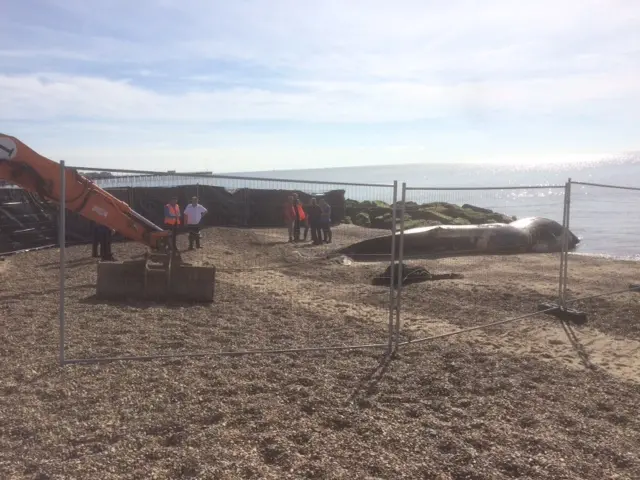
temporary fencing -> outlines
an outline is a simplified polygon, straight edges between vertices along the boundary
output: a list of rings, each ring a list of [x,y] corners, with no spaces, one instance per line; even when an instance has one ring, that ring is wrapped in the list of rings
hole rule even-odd
[[[562,302],[586,313],[597,312],[601,322],[607,323],[608,327],[615,330],[618,323],[623,330],[636,319],[626,317],[625,312],[618,311],[604,297],[608,297],[610,293],[619,293],[638,290],[637,285],[640,281],[640,273],[637,262],[640,261],[640,246],[637,241],[640,236],[640,220],[637,215],[637,206],[640,202],[640,188],[628,186],[612,185],[575,181],[569,179],[568,188],[570,192],[567,217],[570,222],[569,229],[580,238],[580,245],[577,251],[567,256],[564,266],[564,284]],[[617,260],[617,275],[600,274],[600,266],[611,261],[611,256]],[[591,277],[589,284],[585,285],[585,276]],[[588,256],[583,255],[582,251],[588,251]]]
[[[571,181],[571,228],[581,239],[581,247],[588,250],[590,254],[599,255],[611,255],[632,260],[640,260],[640,243],[636,242],[640,234],[640,220],[637,215],[638,206],[640,202],[640,188],[625,186],[618,186],[576,181]]]
[[[543,186],[517,186],[470,188],[403,187],[402,199],[403,229],[400,235],[401,251],[398,257],[405,262],[401,267],[405,285],[398,284],[399,309],[397,331],[400,344],[443,335],[449,335],[452,330],[472,328],[485,323],[519,315],[525,310],[536,311],[536,300],[556,299],[561,273],[559,266],[560,251],[556,249],[553,253],[532,255],[529,262],[521,256],[528,248],[526,234],[516,235],[509,229],[486,228],[478,225],[497,223],[506,224],[517,218],[540,216],[551,219],[562,219],[565,187],[561,185]],[[544,290],[539,292],[540,297],[524,302],[518,290],[528,290],[530,283],[544,281]],[[432,229],[428,236],[407,232],[412,228],[440,225],[450,225]],[[496,295],[502,296],[499,300],[491,298],[491,305],[501,304],[501,311],[494,311],[487,300]],[[503,295],[504,288],[496,289],[496,278],[502,287],[508,287],[510,294]]]
[[[369,348],[391,349],[392,341],[391,279],[386,287],[371,285],[371,278],[392,264],[395,251],[390,249],[385,262],[361,263],[358,255],[342,256],[337,253],[340,248],[360,240],[390,234],[398,184],[387,185],[321,182],[192,174],[158,173],[127,171],[128,176],[94,180],[97,184],[129,203],[136,211],[158,225],[162,225],[163,207],[174,195],[183,210],[194,195],[209,211],[203,219],[201,249],[190,249],[188,232],[178,235],[178,247],[185,261],[216,266],[215,302],[210,305],[163,305],[144,302],[120,303],[102,301],[86,290],[70,288],[96,281],[65,274],[64,260],[69,264],[89,255],[89,248],[75,249],[70,256],[61,249],[61,363],[93,363],[102,361],[309,351]],[[322,243],[326,230],[304,220],[290,232],[284,221],[284,205],[292,195],[298,195],[307,215],[311,215],[311,203],[326,199],[332,215],[331,243]],[[114,244],[113,251],[118,260],[143,254],[144,246],[123,242]],[[388,222],[387,229],[364,229],[351,223],[364,221]],[[317,232],[319,236],[317,246],[312,242]],[[66,233],[71,228],[67,220]]]
[[[120,360],[343,350],[374,348],[386,350],[512,322],[551,311],[538,309],[541,302],[593,310],[595,299],[639,289],[629,273],[584,290],[572,275],[571,263],[587,261],[569,251],[566,234],[559,249],[547,254],[524,255],[512,248],[516,239],[508,233],[459,240],[446,236],[447,227],[418,247],[411,229],[442,224],[462,227],[491,223],[509,223],[515,218],[538,216],[556,220],[581,238],[579,249],[594,254],[618,251],[634,260],[640,259],[637,241],[640,225],[634,216],[640,189],[567,180],[566,185],[439,188],[392,183],[384,185],[183,173],[77,168],[104,172],[94,181],[158,225],[162,225],[163,206],[174,195],[183,209],[194,195],[210,211],[203,221],[202,249],[189,250],[188,233],[179,235],[178,246],[186,260],[216,267],[216,294],[212,306],[144,303],[118,303],[99,300],[87,286],[95,284],[95,272],[82,268],[90,261],[90,247],[64,248],[90,238],[90,227],[76,216],[65,211],[63,199],[55,224],[60,247],[60,364],[70,364]],[[300,241],[288,242],[299,230],[290,231],[283,220],[285,201],[297,193],[308,215],[312,199],[327,199],[332,215],[332,242],[313,245],[313,225],[300,223]],[[390,249],[375,262],[367,255],[340,255],[340,248],[377,236],[389,236]],[[118,260],[142,255],[146,247],[127,242],[116,242],[113,250]],[[485,300],[499,295],[499,311]],[[371,284],[374,277],[386,278],[387,286]],[[61,181],[66,170],[62,161]]]
[[[410,283],[416,267],[428,266],[431,280],[441,278],[447,282],[447,274],[461,272],[465,276],[456,280],[454,296],[451,288],[439,288],[436,281],[406,286],[399,280],[396,295],[397,321],[397,348],[420,344],[514,323],[545,314],[551,314],[557,317],[582,361],[589,366],[588,353],[566,320],[580,321],[591,314],[596,328],[604,327],[606,331],[637,332],[637,316],[630,302],[614,302],[616,296],[640,293],[637,263],[620,261],[620,257],[638,261],[640,257],[635,240],[640,232],[639,224],[633,212],[638,202],[638,188],[569,181],[564,186],[485,188],[408,188],[403,184],[401,205],[399,268],[402,278]],[[467,223],[454,220],[463,216],[459,207],[465,201],[467,211],[479,206],[524,217],[539,216],[562,220],[562,228],[553,254],[535,255],[465,257],[464,246],[458,246],[458,251],[445,254],[416,254],[416,244],[411,239],[415,233],[406,231],[406,225],[415,227],[432,217],[424,210],[446,215],[445,223]],[[618,257],[617,274],[598,275],[598,262],[593,256],[599,248]],[[582,276],[571,289],[570,262],[587,262],[588,281]],[[589,259],[570,251],[572,242],[567,230],[575,232],[582,241],[578,249],[588,251]],[[612,190],[590,199],[585,187]],[[485,305],[489,295],[500,304],[500,311],[492,310]],[[596,213],[608,218],[594,228],[593,224],[599,222]],[[534,288],[530,288],[531,281],[538,281]],[[493,277],[484,283],[482,276]],[[486,345],[493,346],[492,341],[487,339]],[[457,248],[448,241],[448,248]]]

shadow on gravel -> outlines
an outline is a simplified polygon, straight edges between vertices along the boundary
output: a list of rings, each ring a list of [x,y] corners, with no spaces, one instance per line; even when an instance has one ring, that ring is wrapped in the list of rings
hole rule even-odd
[[[383,378],[387,371],[393,359],[396,355],[396,350],[394,349],[391,353],[385,352],[382,355],[377,366],[369,372],[358,384],[347,400],[348,403],[352,403],[359,400],[359,397],[367,397],[374,394],[377,386]]]
[[[565,320],[561,320],[562,326],[572,346],[576,352],[581,362],[585,368],[592,370],[596,370],[597,366],[592,363],[589,355],[584,346],[580,341],[575,332],[571,324]]]
[[[266,246],[270,246],[285,245],[289,243],[287,240],[266,240],[253,239],[249,240],[249,245]]]
[[[18,294],[0,296],[0,301],[13,300],[18,300],[26,298],[24,297],[36,296],[40,296],[44,295],[58,293],[60,288],[51,288],[53,289],[41,290],[37,290],[25,292],[22,292]],[[82,290],[84,289],[95,288],[95,284],[80,284],[82,285],[69,286],[65,286],[65,290],[68,291]]]
[[[168,301],[164,302],[154,301],[140,300],[132,298],[124,298],[116,300],[99,299],[95,294],[79,300],[78,303],[86,305],[103,305],[121,307],[124,305],[131,307],[142,309],[155,308],[161,307],[168,309],[179,309],[190,306],[201,306],[204,305],[199,303],[177,302],[179,301],[172,302]]]
[[[97,264],[100,258],[87,257],[74,260],[69,260],[66,264],[66,268],[74,268],[83,267],[88,265]],[[46,270],[59,270],[60,261],[55,262],[50,262],[38,265]],[[136,255],[128,256],[123,260],[135,260],[144,258],[145,254],[138,254]],[[118,261],[123,259],[116,258]]]
[[[97,264],[98,260],[97,258],[90,257],[88,258],[83,258],[75,260],[70,260],[66,262],[66,268],[75,268],[82,267],[93,264]],[[60,262],[56,261],[57,262],[51,262],[39,265],[47,270],[58,270],[59,268]]]

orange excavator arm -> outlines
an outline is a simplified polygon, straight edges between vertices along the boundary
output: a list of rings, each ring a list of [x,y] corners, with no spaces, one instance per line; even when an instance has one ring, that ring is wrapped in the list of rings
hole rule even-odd
[[[65,200],[67,209],[99,224],[111,228],[127,238],[144,244],[155,250],[166,251],[169,247],[168,237],[169,233],[134,211],[125,203],[104,190],[71,168],[65,170]],[[14,137],[0,133],[0,179],[13,183],[32,193],[36,193],[46,199],[60,204],[61,192],[61,168],[59,164],[39,154]]]

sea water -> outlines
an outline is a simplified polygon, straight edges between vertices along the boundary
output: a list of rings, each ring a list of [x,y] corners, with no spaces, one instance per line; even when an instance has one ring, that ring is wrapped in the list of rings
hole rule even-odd
[[[216,185],[232,189],[240,188],[295,189],[319,194],[332,189],[345,189],[347,198],[359,200],[380,200],[391,202],[394,190],[389,186],[395,181],[407,183],[406,200],[421,203],[440,201],[458,204],[471,204],[518,217],[540,216],[550,218],[562,223],[564,203],[564,187],[569,178],[574,182],[584,182],[640,188],[640,161],[632,159],[625,160],[529,166],[514,165],[442,164],[425,164],[339,168],[244,173],[257,179],[249,181],[236,179],[157,177],[126,180],[127,186],[170,186],[180,184]],[[582,240],[576,252],[640,260],[640,214],[640,190],[625,190],[582,185],[573,183],[570,210],[570,229]],[[544,188],[518,188],[487,190],[455,190],[451,188],[517,187],[534,186]],[[125,185],[115,180],[99,183],[105,187]],[[350,186],[337,183],[373,184],[381,186]],[[299,180],[309,182],[331,182],[327,184],[302,183],[280,179]],[[432,189],[444,190],[420,190],[421,187]]]
[[[581,182],[633,187],[639,190],[626,190],[590,186],[571,183],[570,229],[582,240],[576,252],[640,260],[640,163],[636,158],[626,160],[529,166],[460,164],[455,165],[427,164],[375,167],[364,167],[260,173],[250,174],[263,177],[294,178],[304,180],[352,182],[378,184],[391,183],[395,180],[407,183],[408,188],[463,188],[541,186],[546,188],[535,188],[488,190],[407,190],[407,200],[422,203],[438,201],[460,204],[468,203],[519,217],[543,216],[562,223],[564,203],[564,187],[569,178],[574,182]],[[370,187],[351,187],[344,187],[348,197],[362,200],[366,197],[387,200],[392,196],[391,189],[380,190]]]

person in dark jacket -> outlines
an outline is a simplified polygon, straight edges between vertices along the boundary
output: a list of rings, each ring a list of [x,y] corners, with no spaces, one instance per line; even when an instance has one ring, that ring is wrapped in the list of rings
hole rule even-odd
[[[312,197],[310,206],[308,208],[308,220],[309,226],[311,230],[311,237],[314,245],[318,245],[322,243],[321,230],[321,215],[322,213],[316,199]]]
[[[323,237],[322,241],[327,244],[332,242],[331,217],[331,207],[323,197],[320,201],[321,217],[321,226]]]
[[[102,261],[114,261],[114,259],[111,248],[112,238],[112,230],[108,227],[92,222],[93,232],[92,256],[95,258],[100,257]]]
[[[296,217],[294,201],[294,196],[289,196],[287,201],[284,206],[284,220],[286,225],[287,225],[289,237],[289,243],[292,243],[294,240],[294,226]]]

